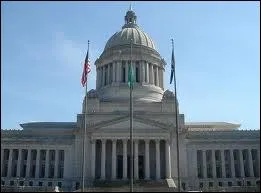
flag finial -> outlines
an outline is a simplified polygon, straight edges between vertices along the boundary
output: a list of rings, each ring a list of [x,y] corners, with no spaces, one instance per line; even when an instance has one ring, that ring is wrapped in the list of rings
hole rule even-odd
[[[174,46],[174,41],[175,40],[171,39],[172,43],[172,49]]]

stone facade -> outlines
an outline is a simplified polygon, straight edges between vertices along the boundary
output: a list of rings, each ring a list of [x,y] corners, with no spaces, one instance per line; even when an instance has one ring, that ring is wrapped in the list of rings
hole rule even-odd
[[[92,186],[94,181],[123,181],[128,180],[130,173],[130,141],[129,90],[127,81],[129,64],[134,66],[136,77],[133,92],[133,101],[134,177],[135,181],[160,181],[172,178],[177,185],[177,156],[175,116],[174,106],[176,98],[172,92],[164,89],[163,77],[166,63],[155,49],[155,45],[149,36],[138,27],[135,13],[130,9],[125,16],[125,23],[121,31],[113,35],[109,40],[102,54],[95,62],[97,74],[96,90],[90,90],[83,101],[82,113],[77,115],[77,122],[41,122],[20,124],[23,130],[1,130],[1,175],[2,185],[19,186],[59,186],[66,190],[75,190],[81,186],[83,171],[85,178],[85,186]],[[196,190],[216,187],[243,186],[255,186],[260,181],[260,130],[243,131],[238,129],[241,125],[222,122],[185,123],[185,116],[178,111],[180,172],[180,176],[182,188],[186,190]]]

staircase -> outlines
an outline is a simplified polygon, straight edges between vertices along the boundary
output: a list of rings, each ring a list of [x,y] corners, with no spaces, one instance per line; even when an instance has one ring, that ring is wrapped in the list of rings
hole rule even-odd
[[[130,188],[129,181],[102,181],[98,180],[93,182],[93,187],[85,188],[85,191],[88,192],[130,192]],[[140,181],[134,181],[133,186],[133,191],[136,192],[171,192],[175,191],[175,188],[170,188],[166,180],[156,181],[152,180],[148,181],[142,180],[138,180]]]

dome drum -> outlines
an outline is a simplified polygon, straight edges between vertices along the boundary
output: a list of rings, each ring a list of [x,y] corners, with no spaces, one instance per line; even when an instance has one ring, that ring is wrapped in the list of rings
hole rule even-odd
[[[129,89],[128,84],[123,83],[117,84],[116,82],[116,85],[112,86],[106,86],[100,89],[99,90],[99,96],[103,96],[99,100],[106,101],[129,101]],[[145,101],[157,102],[161,101],[164,91],[160,88],[156,86],[135,84],[134,87],[133,96],[133,100],[136,101]]]

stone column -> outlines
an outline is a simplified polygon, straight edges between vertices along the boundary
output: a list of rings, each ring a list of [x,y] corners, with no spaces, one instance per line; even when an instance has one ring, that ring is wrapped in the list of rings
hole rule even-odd
[[[123,179],[127,179],[127,141],[125,138],[123,141]]]
[[[110,67],[111,69],[110,64],[108,64],[108,69],[107,67],[108,70],[107,75],[108,73],[107,80],[109,86],[110,84],[111,75],[110,72],[111,72],[110,69]]]
[[[155,141],[156,143],[156,179],[159,180],[160,178],[160,140],[156,139]]]
[[[149,146],[150,141],[151,140],[147,139],[145,141],[145,163],[146,161],[145,168],[145,180],[149,180],[150,178],[150,161]]]
[[[248,156],[249,170],[250,177],[254,177],[253,165],[252,154],[251,149],[248,149]]]
[[[169,179],[171,178],[171,168],[170,153],[170,147],[169,140],[166,140],[165,143],[165,151],[166,167],[166,178]]]
[[[21,166],[21,162],[22,154],[22,149],[18,149],[18,154],[17,167],[17,172],[16,173],[17,177],[20,177],[20,173],[21,169],[20,170]]]
[[[48,178],[49,176],[49,151],[47,148],[46,153],[45,166],[45,178]]]
[[[206,162],[206,150],[202,150],[202,158],[203,172],[203,178],[207,178],[207,170],[206,167],[207,169]]]
[[[241,149],[239,149],[239,155],[240,167],[241,177],[245,177],[244,167],[243,160],[243,153]]]
[[[161,79],[162,85],[161,86],[164,91],[164,68],[161,68]]]
[[[36,165],[35,178],[39,178],[39,172],[40,168],[39,166],[40,162],[39,164],[40,160],[40,149],[37,149],[36,161]]]
[[[161,69],[158,65],[157,69],[158,67],[158,73],[159,83],[159,87],[161,87]]]
[[[137,179],[135,180],[139,179],[139,175],[138,160],[138,146],[139,142],[138,140],[134,140],[134,179]]]
[[[118,140],[114,139],[112,141],[112,179],[115,180],[116,178],[116,141]]]
[[[30,176],[31,161],[31,149],[28,149],[27,159],[26,170],[26,178],[29,178]]]
[[[8,168],[7,177],[11,177],[12,165],[13,153],[13,149],[9,149],[9,155],[8,164]]]
[[[125,66],[125,81],[127,84],[128,80],[128,61],[126,61]]]
[[[59,155],[59,151],[57,148],[55,151],[55,158],[54,173],[54,178],[57,178],[58,176],[58,169],[59,165],[58,167]]]
[[[97,75],[98,81],[98,88],[100,88],[102,84],[102,80],[101,82],[102,78],[101,80],[102,74],[102,72],[100,66],[98,69],[98,77]]]
[[[149,74],[150,74],[149,71],[150,73],[149,68],[149,64],[150,63],[146,62],[146,83],[150,83],[149,79],[150,81],[150,77]]]
[[[103,66],[101,67],[102,71],[102,86],[106,85],[105,84],[105,66]]]
[[[155,66],[156,70],[156,81],[155,85],[158,86],[159,86],[159,75],[158,66]]]
[[[116,80],[115,76],[116,72],[116,62],[113,62],[112,67],[113,71],[112,69],[112,82],[113,84]]]
[[[104,180],[105,180],[105,169],[106,155],[106,139],[102,139],[102,141],[101,139],[102,143],[101,158],[101,179]]]
[[[215,154],[215,150],[212,150],[212,170],[213,178],[216,178],[216,165]]]
[[[226,178],[225,164],[224,154],[224,150],[222,150],[224,149],[220,150],[221,158],[221,162],[222,174],[222,178]]]
[[[231,177],[234,178],[235,178],[235,166],[234,168],[235,164],[234,166],[234,160],[233,149],[230,149],[230,161],[231,173]]]
[[[92,150],[91,155],[92,155],[91,160],[91,175],[92,179],[95,179],[96,163],[96,139],[92,139],[94,140],[91,140],[91,150],[92,148],[91,152]]]
[[[99,75],[99,71],[97,66],[96,68],[96,88],[99,88],[99,77],[98,79]]]

